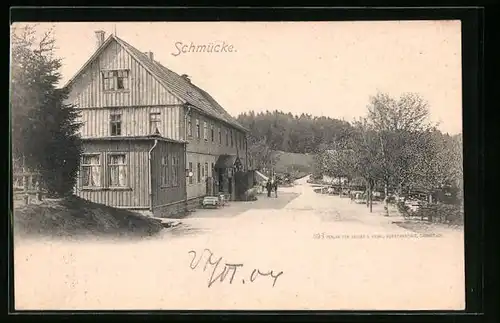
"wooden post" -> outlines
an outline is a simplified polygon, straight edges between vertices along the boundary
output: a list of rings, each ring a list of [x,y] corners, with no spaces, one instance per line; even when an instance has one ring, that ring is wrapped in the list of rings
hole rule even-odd
[[[388,199],[388,186],[386,182],[384,185],[384,201],[385,215],[388,216],[389,216]]]
[[[40,181],[39,176],[37,176],[35,184],[36,194],[37,199],[38,201],[42,201],[42,193],[40,187]]]
[[[370,213],[372,213],[372,205],[373,207],[372,198],[372,194],[373,186],[372,182],[370,182],[369,197],[369,201]]]

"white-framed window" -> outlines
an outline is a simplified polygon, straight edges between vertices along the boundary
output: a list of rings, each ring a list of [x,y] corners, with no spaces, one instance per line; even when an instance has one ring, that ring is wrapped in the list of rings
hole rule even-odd
[[[201,137],[201,136],[200,131],[201,133],[200,124],[200,120],[198,119],[196,119],[196,135],[198,139]]]
[[[225,140],[226,146],[229,146],[229,132],[226,128],[225,130]]]
[[[82,187],[102,187],[101,178],[101,154],[82,154],[81,171],[81,181]]]
[[[122,129],[121,124],[122,126],[121,114],[115,112],[110,114],[110,135],[113,136],[121,136],[122,132]]]
[[[103,90],[106,91],[129,90],[129,70],[108,70],[102,72],[103,78]]]
[[[151,112],[150,115],[150,134],[154,134],[158,131],[159,132],[161,121],[161,112]]]
[[[108,185],[112,188],[116,188],[127,187],[128,172],[126,154],[120,153],[108,153]]]
[[[214,142],[214,136],[215,138],[214,130],[214,126],[212,122],[210,126],[211,130],[210,128],[211,138],[211,142]]]
[[[234,144],[233,139],[233,132],[231,129],[230,134],[231,147],[233,147]]]
[[[222,144],[222,131],[220,127],[219,126],[218,131],[219,144]]]
[[[205,165],[205,177],[209,177],[209,169],[208,162],[206,162]]]
[[[204,122],[203,135],[205,141],[208,141],[208,124],[205,120]]]

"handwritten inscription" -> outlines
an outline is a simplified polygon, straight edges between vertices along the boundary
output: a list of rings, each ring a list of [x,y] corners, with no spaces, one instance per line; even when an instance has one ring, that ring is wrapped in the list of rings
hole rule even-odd
[[[192,257],[190,265],[189,265],[192,270],[203,267],[203,272],[209,272],[210,274],[208,282],[209,289],[214,283],[228,281],[230,285],[237,279],[237,274],[244,264],[239,264],[223,262],[223,257],[215,257],[213,253],[210,249],[204,249],[202,253],[198,256],[197,252],[193,250],[188,252]],[[276,286],[277,279],[283,274],[283,270],[275,274],[273,270],[265,272],[258,269],[253,269],[250,275],[246,276],[241,273],[238,276],[241,276],[241,283],[244,284],[248,282],[252,283],[260,277],[268,277],[272,282],[272,287]]]

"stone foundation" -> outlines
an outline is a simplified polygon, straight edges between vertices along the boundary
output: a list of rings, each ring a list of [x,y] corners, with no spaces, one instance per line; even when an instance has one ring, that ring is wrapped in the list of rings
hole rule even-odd
[[[173,203],[168,205],[160,206],[153,208],[153,215],[154,217],[163,218],[179,218],[184,217],[187,213],[186,202],[184,201],[178,201],[180,202]]]

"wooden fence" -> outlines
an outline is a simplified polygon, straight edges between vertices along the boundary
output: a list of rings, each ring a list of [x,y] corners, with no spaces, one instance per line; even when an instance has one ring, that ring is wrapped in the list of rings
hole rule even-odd
[[[15,202],[21,200],[26,204],[34,203],[32,202],[36,201],[41,201],[44,193],[40,186],[40,174],[33,172],[21,172],[13,174],[13,197]]]

